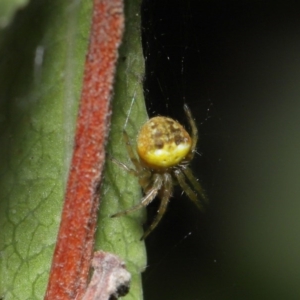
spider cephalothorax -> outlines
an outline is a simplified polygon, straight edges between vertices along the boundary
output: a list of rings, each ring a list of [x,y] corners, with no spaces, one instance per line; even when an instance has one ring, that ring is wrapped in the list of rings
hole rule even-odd
[[[145,195],[138,204],[124,211],[112,215],[112,217],[117,217],[122,216],[146,206],[157,196],[161,201],[156,218],[144,234],[141,239],[145,239],[158,224],[165,213],[169,200],[172,195],[174,184],[179,184],[188,197],[202,210],[202,206],[195,192],[196,191],[201,198],[206,201],[207,199],[201,186],[197,180],[193,175],[188,165],[193,158],[198,138],[198,131],[195,122],[192,117],[191,112],[187,105],[184,105],[184,109],[191,128],[191,135],[185,130],[183,126],[173,119],[161,116],[152,118],[145,123],[141,128],[137,138],[137,157],[129,142],[128,134],[124,131],[124,137],[129,156],[135,168],[131,168],[124,164],[113,159],[113,161],[130,173],[139,178],[139,182],[143,190]],[[186,181],[188,179],[190,186]]]

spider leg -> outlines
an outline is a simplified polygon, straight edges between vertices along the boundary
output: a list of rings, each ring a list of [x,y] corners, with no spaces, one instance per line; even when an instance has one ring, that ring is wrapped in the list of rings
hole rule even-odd
[[[135,167],[138,173],[140,173],[142,170],[142,168],[139,161],[136,156],[134,152],[130,143],[129,137],[126,131],[124,129],[123,134],[123,136],[125,143],[128,154],[131,161]]]
[[[109,157],[110,160],[117,165],[129,173],[135,176],[139,176],[138,175],[137,171],[131,168],[125,164],[119,161],[112,157]]]
[[[148,205],[156,196],[162,185],[162,179],[160,175],[157,175],[154,180],[153,185],[153,186],[146,194],[142,199],[141,202],[134,206],[126,210],[119,212],[110,216],[113,218],[116,217],[119,217],[135,211],[143,207]]]
[[[188,120],[191,127],[192,132],[191,137],[192,139],[191,154],[192,155],[190,159],[192,159],[193,158],[197,143],[198,139],[198,130],[195,122],[192,115],[191,111],[187,105],[188,104],[184,104],[184,110]]]
[[[170,174],[167,173],[162,176],[164,176],[163,181],[163,187],[161,200],[157,215],[156,216],[153,222],[150,226],[145,232],[143,236],[142,235],[141,240],[145,239],[155,228],[161,220],[166,211],[169,201],[170,198],[172,194],[172,178]]]
[[[185,179],[185,177],[181,170],[175,170],[174,173],[179,184],[183,190],[187,195],[196,205],[200,210],[204,210],[204,208],[199,201],[198,198],[196,194],[186,182]]]
[[[192,173],[191,169],[190,168],[187,168],[183,169],[183,172],[190,182],[194,188],[201,197],[206,203],[208,203],[208,199],[205,193],[205,192],[198,181],[196,179]]]

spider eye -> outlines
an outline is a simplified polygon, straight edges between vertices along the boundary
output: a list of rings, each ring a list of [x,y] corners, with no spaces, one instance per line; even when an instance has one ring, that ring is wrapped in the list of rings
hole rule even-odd
[[[190,152],[192,144],[191,137],[181,124],[170,118],[164,117],[153,117],[141,127],[137,140],[137,151],[140,158],[147,166],[158,169],[171,167],[180,163],[187,155]]]

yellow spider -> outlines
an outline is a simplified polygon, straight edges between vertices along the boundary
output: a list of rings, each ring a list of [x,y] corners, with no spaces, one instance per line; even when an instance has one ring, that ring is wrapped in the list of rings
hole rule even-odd
[[[204,209],[199,201],[195,192],[206,202],[207,198],[201,186],[197,180],[193,175],[191,170],[188,166],[195,154],[198,137],[198,131],[190,110],[185,103],[184,110],[191,128],[191,137],[181,124],[170,118],[160,116],[152,118],[145,123],[141,128],[137,138],[137,157],[130,144],[128,134],[124,131],[124,137],[129,157],[135,168],[131,168],[115,159],[111,159],[128,172],[139,178],[139,182],[145,194],[140,203],[124,211],[118,212],[110,217],[119,217],[135,211],[147,205],[157,196],[161,201],[157,215],[150,227],[146,231],[142,237],[141,240],[146,238],[158,224],[166,211],[169,200],[172,195],[174,184],[179,184],[188,197],[196,204],[199,209]],[[186,178],[189,181],[190,185],[186,182]]]

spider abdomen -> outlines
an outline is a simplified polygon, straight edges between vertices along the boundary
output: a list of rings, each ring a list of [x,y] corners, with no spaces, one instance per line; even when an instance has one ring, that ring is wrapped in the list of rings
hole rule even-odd
[[[162,169],[171,167],[177,165],[188,155],[191,150],[192,144],[191,137],[181,124],[170,118],[160,116],[152,118],[141,127],[137,140],[137,151],[140,158],[147,166],[156,169]]]

